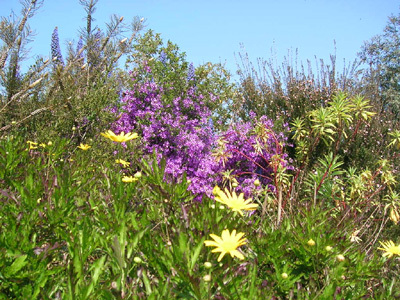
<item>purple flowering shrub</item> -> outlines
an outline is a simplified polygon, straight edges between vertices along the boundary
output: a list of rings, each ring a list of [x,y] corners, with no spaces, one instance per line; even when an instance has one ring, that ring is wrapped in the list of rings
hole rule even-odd
[[[255,190],[267,186],[270,190],[275,191],[275,175],[279,166],[283,169],[292,169],[287,160],[288,156],[284,151],[287,142],[287,138],[283,132],[276,134],[273,129],[274,125],[272,121],[265,116],[263,116],[258,120],[252,115],[252,121],[233,124],[224,132],[220,134],[218,143],[219,147],[215,152],[216,159],[223,162],[223,172],[228,173],[230,178],[237,184],[236,190],[244,192],[246,196],[251,196]],[[254,184],[257,179],[260,184]],[[286,124],[285,131],[289,129]]]
[[[128,60],[127,68],[131,69],[134,73],[135,81],[144,84],[149,81],[157,82],[167,93],[163,96],[165,101],[171,102],[176,98],[186,94],[189,89],[195,87],[198,94],[203,96],[202,102],[213,112],[211,117],[216,128],[221,129],[227,124],[231,116],[230,105],[235,94],[236,86],[230,82],[230,74],[222,64],[216,64],[208,62],[198,66],[194,67],[194,65],[186,60],[186,54],[180,51],[179,47],[170,41],[164,43],[160,34],[154,32],[150,30],[144,34],[138,37],[134,46],[134,50]]]
[[[208,123],[211,113],[202,101],[203,95],[197,95],[194,88],[189,88],[184,96],[173,98],[172,104],[166,101],[168,91],[154,82],[147,82],[143,84],[135,83],[130,91],[127,91],[121,100],[121,107],[122,113],[118,121],[114,123],[113,128],[116,133],[134,131],[141,135],[143,143],[143,151],[148,154],[155,152],[158,158],[164,157],[166,161],[165,174],[170,178],[180,178],[185,171],[188,179],[192,181],[189,188],[193,193],[200,195],[211,191],[210,184],[219,172],[218,165],[210,154],[216,139]]]
[[[111,127],[116,133],[134,131],[141,135],[143,152],[150,156],[154,151],[159,163],[163,157],[166,163],[164,174],[167,180],[180,181],[184,173],[190,182],[189,189],[199,200],[204,195],[211,196],[213,188],[217,184],[221,187],[227,185],[226,174],[230,172],[238,185],[236,189],[245,192],[248,197],[255,188],[254,181],[257,177],[263,186],[273,185],[273,173],[277,173],[271,165],[272,159],[278,155],[283,160],[287,159],[283,154],[284,136],[274,134],[272,121],[262,118],[257,122],[254,115],[251,122],[232,124],[227,129],[224,125],[231,121],[228,116],[221,115],[221,108],[225,103],[220,96],[227,97],[229,88],[224,82],[222,75],[215,80],[217,73],[213,73],[204,66],[195,67],[192,63],[188,64],[177,46],[169,42],[164,46],[160,36],[149,31],[140,39],[135,47],[136,51],[132,57],[133,69],[129,89],[121,94],[119,105],[112,110],[119,118]]]
[[[193,87],[189,87],[185,93],[170,100],[172,86],[164,87],[154,82],[134,81],[130,90],[123,93],[119,109],[114,108],[113,112],[121,117],[113,124],[113,129],[116,133],[134,131],[138,133],[142,138],[144,153],[149,154],[155,152],[158,160],[164,157],[166,161],[165,174],[167,180],[180,180],[185,172],[190,181],[189,190],[195,194],[199,200],[204,195],[211,196],[213,187],[218,184],[222,187],[223,173],[229,171],[234,176],[238,185],[237,190],[242,191],[248,196],[255,190],[254,180],[258,178],[262,185],[272,187],[274,170],[270,163],[277,154],[286,166],[286,156],[283,152],[285,138],[283,134],[277,135],[272,131],[273,125],[272,121],[264,117],[254,124],[250,122],[233,124],[225,131],[216,133],[211,122],[211,111],[204,102],[204,96]]]

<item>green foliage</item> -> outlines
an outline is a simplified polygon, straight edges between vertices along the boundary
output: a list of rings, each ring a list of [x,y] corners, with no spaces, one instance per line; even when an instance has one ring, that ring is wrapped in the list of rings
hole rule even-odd
[[[123,19],[113,15],[104,32],[92,24],[97,1],[80,0],[87,14],[85,27],[80,30],[84,48],[75,51],[73,44],[69,47],[65,65],[39,59],[26,74],[19,74],[18,69],[29,39],[27,20],[35,14],[41,1],[23,1],[22,17],[1,18],[0,37],[4,43],[0,50],[1,103],[0,116],[0,299],[349,299],[357,298],[392,299],[400,295],[399,271],[393,258],[382,258],[378,242],[388,240],[399,243],[400,201],[397,174],[399,170],[398,155],[394,150],[400,147],[400,134],[397,122],[386,106],[396,103],[392,95],[397,85],[384,86],[380,95],[373,77],[364,77],[362,83],[356,80],[354,63],[348,75],[336,76],[334,56],[330,67],[320,63],[320,75],[296,69],[287,61],[276,70],[270,62],[260,61],[262,76],[258,76],[253,67],[244,56],[238,89],[230,82],[230,75],[222,65],[209,63],[194,67],[186,61],[185,54],[172,42],[163,43],[161,36],[150,31],[139,36],[143,20],[133,19],[129,37],[122,37]],[[187,178],[165,180],[165,160],[157,161],[155,155],[144,156],[138,149],[140,138],[122,145],[102,138],[97,132],[107,130],[112,119],[106,108],[117,104],[121,88],[129,87],[131,79],[142,82],[153,79],[169,89],[165,94],[166,102],[185,95],[190,88],[203,95],[206,105],[212,110],[216,130],[237,119],[248,120],[251,110],[258,116],[265,114],[281,125],[289,121],[292,131],[291,172],[280,164],[281,157],[275,156],[265,163],[273,170],[274,188],[258,188],[251,200],[261,205],[259,210],[243,216],[205,196],[201,202],[192,199]],[[226,229],[244,233],[247,242],[238,249],[246,259],[233,258],[228,252],[218,263],[218,255],[203,243]],[[396,45],[391,44],[398,18],[393,18],[385,36],[388,40],[377,48],[387,46],[391,55],[371,51],[368,56],[378,55],[376,61],[386,79],[395,73],[395,66],[386,66]],[[124,54],[132,73],[128,74],[118,67],[117,63]],[[224,175],[231,189],[235,182],[230,169]],[[266,128],[257,123],[254,133],[263,138]],[[85,150],[76,147],[79,143],[89,144]],[[135,177],[131,182],[124,182],[125,175]],[[115,159],[128,161],[125,165]]]
[[[293,137],[296,147],[297,158],[300,163],[305,164],[310,163],[319,157],[328,150],[335,154],[341,154],[345,156],[347,160],[356,165],[359,163],[364,166],[364,162],[359,161],[355,152],[357,149],[353,148],[355,140],[362,143],[367,137],[359,137],[359,133],[366,124],[376,114],[370,111],[371,107],[363,97],[359,96],[349,98],[343,93],[338,93],[324,106],[308,112],[306,117],[300,117],[294,120],[292,124],[294,130]]]
[[[109,146],[110,141],[99,139],[87,150],[70,151],[66,140],[55,140],[50,144],[29,144],[18,135],[3,138],[0,142],[2,171],[0,185],[1,254],[0,294],[3,299],[17,298],[38,299],[52,297],[71,299],[138,299],[177,298],[199,299],[276,297],[282,299],[325,297],[376,297],[393,296],[398,285],[385,272],[391,268],[385,261],[377,256],[375,246],[369,255],[349,239],[353,224],[352,219],[342,219],[346,212],[335,211],[335,203],[329,203],[330,210],[316,200],[312,209],[301,203],[295,213],[293,205],[285,208],[279,225],[271,227],[271,219],[255,214],[242,216],[216,204],[213,200],[205,197],[202,202],[193,202],[187,190],[188,183],[184,178],[179,182],[164,182],[163,162],[158,166],[154,157],[133,158],[129,167],[119,166],[106,153],[118,150],[118,157],[124,158],[135,149],[135,142],[128,142],[126,149],[119,145]],[[218,234],[227,228],[245,233],[247,244],[241,247],[246,260],[238,261],[227,254],[219,264],[216,255],[203,245],[211,233]],[[340,160],[331,156],[320,160],[318,172],[306,181],[312,195],[313,182],[321,183],[318,199],[328,199],[327,195],[332,193],[332,183],[335,177],[344,177]],[[133,174],[139,172],[138,181],[128,183],[122,182],[122,174]],[[345,178],[333,182],[340,187],[346,185]],[[386,203],[399,202],[393,193]],[[277,215],[270,211],[267,215],[273,219]],[[372,291],[376,282],[384,283]],[[389,170],[384,166],[382,176]],[[328,168],[328,175],[321,172]],[[368,238],[365,231],[361,238]],[[285,186],[290,181],[281,181]],[[358,200],[366,196],[359,194]],[[309,244],[311,238],[316,245]]]
[[[400,102],[399,94],[400,90],[400,79],[399,75],[400,67],[399,53],[400,49],[399,39],[400,19],[400,15],[395,16],[393,15],[388,18],[387,24],[382,33],[365,42],[359,55],[360,59],[370,67],[364,71],[366,76],[378,83],[381,95],[381,103],[383,109],[393,111],[397,117],[399,116]]]
[[[121,34],[124,27],[123,18],[113,15],[104,32],[97,27],[93,28],[92,20],[97,1],[85,1],[81,2],[87,13],[87,21],[86,28],[81,30],[81,38],[83,42],[81,49],[75,50],[75,45],[70,43],[65,65],[56,62],[51,59],[38,58],[34,65],[24,74],[19,73],[19,67],[23,57],[22,51],[14,51],[12,56],[7,55],[11,49],[17,48],[21,41],[28,42],[28,37],[24,32],[27,18],[33,16],[40,5],[39,1],[31,1],[30,5],[26,5],[22,13],[27,17],[19,23],[15,20],[4,19],[0,28],[1,36],[5,44],[1,53],[4,64],[0,65],[1,85],[5,88],[1,95],[0,120],[1,131],[19,127],[26,131],[27,136],[40,139],[46,136],[50,139],[55,136],[72,137],[78,145],[84,138],[92,136],[96,133],[93,123],[104,127],[112,121],[106,109],[111,105],[116,103],[119,97],[119,91],[127,79],[124,73],[118,67],[118,62],[121,57],[132,50],[134,38],[143,27],[142,22],[136,18],[132,23],[130,36],[124,38]],[[3,72],[4,67],[8,66],[9,71]],[[45,129],[49,127],[53,128],[50,132]],[[7,30],[10,26],[16,30]],[[72,132],[73,127],[78,130]]]
[[[228,106],[235,93],[235,87],[230,81],[230,73],[220,64],[213,64],[209,62],[199,66],[195,67],[186,61],[186,56],[185,52],[181,52],[178,46],[169,41],[165,45],[162,40],[161,35],[149,30],[142,36],[138,36],[133,51],[127,60],[127,68],[132,70],[131,74],[133,80],[137,82],[153,81],[164,87],[165,95],[168,99],[163,100],[172,105],[172,100],[178,97],[185,97],[187,92],[194,88],[197,94],[203,95],[205,103],[213,113],[213,119],[216,127],[220,128],[229,123],[231,119],[230,112]],[[192,66],[194,74],[193,78],[189,78]]]

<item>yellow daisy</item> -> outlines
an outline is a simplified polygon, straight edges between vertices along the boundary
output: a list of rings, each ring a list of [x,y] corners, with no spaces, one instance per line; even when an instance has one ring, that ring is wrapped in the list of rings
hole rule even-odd
[[[29,150],[35,149],[39,148],[37,147],[38,143],[37,142],[29,141],[26,142],[29,144]]]
[[[134,182],[138,180],[139,179],[132,176],[124,176],[122,179],[122,181],[127,183]]]
[[[217,196],[221,191],[221,189],[216,185],[213,190],[213,192],[212,192],[214,196]]]
[[[239,212],[243,217],[243,213],[242,210],[256,210],[258,206],[259,205],[255,203],[251,203],[252,199],[250,198],[246,200],[244,200],[244,193],[240,193],[238,197],[235,191],[232,192],[232,195],[226,188],[224,192],[220,188],[216,187],[215,187],[213,191],[213,192],[215,196],[215,200],[221,203],[226,205],[234,211],[235,211]]]
[[[122,165],[125,169],[126,168],[130,166],[130,162],[125,161],[121,159],[117,159],[115,162]]]
[[[380,250],[385,251],[383,254],[384,258],[386,255],[389,259],[390,258],[394,255],[399,255],[400,257],[400,245],[398,245],[396,246],[393,241],[388,241],[384,242],[380,242],[380,244],[384,247],[382,248],[377,248]]]
[[[101,135],[115,142],[119,142],[120,143],[125,142],[138,138],[138,134],[136,133],[130,133],[124,134],[126,133],[122,132],[118,135],[117,135],[113,132],[110,130],[109,130],[105,133],[101,133]]]
[[[79,146],[76,147],[78,148],[85,151],[89,149],[90,148],[92,147],[90,145],[81,143]]]
[[[209,240],[204,241],[205,246],[217,247],[211,251],[214,253],[217,252],[221,252],[218,258],[218,262],[220,262],[225,254],[228,253],[233,257],[235,256],[241,260],[245,259],[244,258],[243,254],[236,249],[241,246],[246,244],[246,240],[243,237],[245,233],[240,233],[236,234],[236,230],[233,230],[231,234],[230,234],[228,229],[224,229],[220,237],[214,234],[209,234],[215,241]]]

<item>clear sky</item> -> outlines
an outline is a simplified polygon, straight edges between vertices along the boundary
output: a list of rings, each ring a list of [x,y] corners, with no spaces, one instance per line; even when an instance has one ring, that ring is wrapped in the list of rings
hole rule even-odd
[[[214,0],[99,0],[94,16],[95,20],[94,24],[103,29],[113,13],[123,17],[128,23],[134,16],[145,17],[147,28],[160,33],[164,40],[170,40],[178,45],[182,51],[186,52],[188,61],[198,65],[209,61],[215,63],[221,62],[226,64],[227,69],[233,73],[237,70],[235,55],[242,51],[241,44],[254,62],[259,57],[266,59],[274,58],[280,64],[290,49],[298,51],[298,59],[304,62],[308,59],[314,60],[315,55],[329,63],[329,55],[335,52],[334,40],[336,43],[336,55],[340,66],[343,60],[353,61],[365,41],[382,32],[390,15],[398,15],[400,11],[400,2],[395,0]],[[31,56],[41,55],[49,58],[51,36],[53,29],[58,26],[61,49],[66,53],[66,44],[72,40],[76,42],[78,38],[78,29],[85,26],[85,12],[78,0],[44,0],[44,4],[37,14],[29,22],[31,29],[36,30],[35,40],[30,44]],[[0,0],[0,16],[8,16],[12,9],[17,14],[21,7],[18,0]]]

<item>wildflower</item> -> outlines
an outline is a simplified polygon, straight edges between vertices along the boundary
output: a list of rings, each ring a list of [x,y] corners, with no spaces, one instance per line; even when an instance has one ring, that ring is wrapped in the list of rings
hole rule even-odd
[[[387,241],[385,242],[380,242],[380,244],[384,247],[382,248],[377,248],[380,250],[385,251],[383,254],[384,258],[386,255],[389,259],[390,258],[394,255],[399,255],[400,257],[400,244],[396,246],[393,241]]]
[[[50,141],[46,144],[49,146],[52,146],[53,145],[52,141]]]
[[[222,192],[220,188],[216,185],[213,190],[213,195],[216,196],[221,192]]]
[[[165,66],[167,62],[167,56],[165,52],[163,51],[161,51],[159,59],[161,63]]]
[[[210,269],[212,267],[212,263],[210,262],[206,262],[205,261],[204,266],[206,269]]]
[[[188,68],[187,79],[188,82],[194,80],[195,78],[195,71],[193,63],[190,63]]]
[[[142,177],[142,173],[139,171],[135,173],[134,175],[135,179],[136,177],[137,179]]]
[[[260,182],[257,178],[254,182],[254,186],[260,186]]]
[[[118,135],[117,135],[113,132],[110,130],[109,130],[105,133],[101,133],[101,135],[115,142],[120,142],[118,143],[126,142],[130,140],[136,139],[138,136],[138,134],[136,133],[129,133],[125,134],[123,131]]]
[[[310,246],[315,246],[315,241],[312,239],[311,239],[306,243]]]
[[[327,246],[326,245],[325,250],[329,252],[332,251],[333,248],[331,246]]]
[[[286,273],[282,273],[281,276],[283,279],[287,279],[288,278],[288,274]]]
[[[122,165],[124,168],[127,168],[130,164],[131,163],[121,159],[117,159],[115,162]]]
[[[122,179],[122,181],[128,183],[137,181],[138,179],[132,176],[124,176]]]
[[[85,151],[89,149],[90,148],[92,147],[90,145],[81,143],[78,147],[80,149]]]
[[[220,262],[225,254],[228,253],[233,257],[235,256],[241,260],[245,259],[244,258],[243,254],[236,249],[241,246],[246,244],[244,237],[243,239],[244,233],[240,233],[236,234],[236,230],[233,230],[230,235],[228,228],[222,231],[221,237],[214,234],[209,234],[215,241],[207,240],[203,243],[207,246],[217,247],[211,251],[214,253],[217,252],[221,252],[218,258],[218,262]]]
[[[56,26],[52,34],[51,43],[51,50],[52,58],[55,63],[55,64],[59,64],[64,65],[64,63],[61,52],[59,41],[58,33],[58,29]]]
[[[233,190],[232,195],[226,188],[224,192],[216,186],[213,191],[214,193],[215,191],[215,200],[223,204],[224,204],[233,210],[239,212],[243,217],[243,213],[242,210],[255,210],[258,206],[258,204],[253,203],[249,203],[253,200],[250,198],[244,201],[244,193],[242,193],[238,196]]]
[[[41,147],[44,148],[46,147],[46,144],[44,143],[42,143],[38,145]]]
[[[38,143],[30,141],[27,141],[27,142],[29,145],[29,150],[36,149],[37,149],[37,147]]]
[[[340,254],[336,256],[336,258],[339,262],[343,262],[345,259],[346,258],[342,255]]]
[[[203,277],[203,280],[206,282],[210,282],[211,280],[211,275],[207,274]]]

